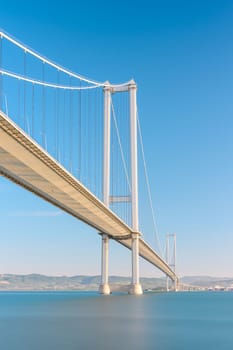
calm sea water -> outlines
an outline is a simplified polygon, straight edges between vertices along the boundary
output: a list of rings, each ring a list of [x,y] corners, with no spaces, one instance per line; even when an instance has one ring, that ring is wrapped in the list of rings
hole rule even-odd
[[[138,297],[122,295],[101,296],[95,293],[67,292],[25,292],[0,292],[0,350],[7,350],[93,350],[108,349],[113,350],[117,349],[163,350],[191,350],[195,349],[204,350],[233,350],[233,293],[228,292],[208,293],[164,293],[148,294]]]

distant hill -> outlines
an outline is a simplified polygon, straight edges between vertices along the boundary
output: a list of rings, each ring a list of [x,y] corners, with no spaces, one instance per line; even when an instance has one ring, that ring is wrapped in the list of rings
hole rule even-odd
[[[213,287],[217,285],[223,287],[229,287],[233,285],[233,278],[225,277],[219,277],[201,276],[184,276],[186,277],[182,277],[181,280],[183,283],[192,285],[197,286],[209,288]]]
[[[100,282],[100,276],[89,276],[79,275],[70,277],[64,276],[47,276],[38,274],[20,275],[8,274],[0,275],[0,291],[7,290],[98,290]],[[141,278],[141,282],[144,289],[160,289],[165,287],[165,278]],[[127,277],[115,276],[109,276],[109,283],[113,285],[122,286],[126,286],[130,284],[131,278]]]
[[[91,291],[98,290],[100,282],[100,276],[92,276],[80,275],[68,277],[69,276],[48,276],[37,274],[22,275],[8,274],[0,275],[0,291],[32,290],[86,290]],[[186,276],[180,279],[181,283],[190,285],[210,288],[216,286],[229,287],[233,285],[233,278],[224,278],[204,276]],[[166,282],[165,278],[140,278],[143,288],[143,289],[164,290],[165,288]],[[117,288],[123,287],[129,285],[131,281],[131,277],[111,276],[109,278],[109,283]]]

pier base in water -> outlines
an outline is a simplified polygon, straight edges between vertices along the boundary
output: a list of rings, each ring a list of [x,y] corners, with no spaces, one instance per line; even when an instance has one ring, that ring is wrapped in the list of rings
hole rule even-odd
[[[141,284],[137,283],[139,284],[132,284],[129,289],[129,294],[132,295],[142,295],[143,293],[142,287]]]
[[[111,293],[110,289],[109,284],[101,284],[99,287],[99,293],[102,294],[107,295],[111,294]]]

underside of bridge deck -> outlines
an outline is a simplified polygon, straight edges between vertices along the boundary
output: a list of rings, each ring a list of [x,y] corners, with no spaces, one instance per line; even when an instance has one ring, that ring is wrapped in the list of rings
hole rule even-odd
[[[108,235],[126,247],[131,249],[131,235],[135,232],[126,224],[66,170],[18,127],[2,112],[0,112],[0,174],[8,178],[28,190],[32,192],[58,207],[77,218],[85,222],[100,232]],[[177,279],[175,274],[162,258],[154,251],[150,247],[145,241],[139,238],[139,255],[157,267],[169,276],[173,280]]]

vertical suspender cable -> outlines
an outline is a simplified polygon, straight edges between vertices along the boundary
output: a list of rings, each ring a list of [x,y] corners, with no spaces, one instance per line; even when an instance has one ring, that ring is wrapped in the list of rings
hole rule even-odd
[[[42,91],[42,145],[45,150],[45,147],[45,117],[45,102],[46,104],[45,97],[45,87],[43,84]],[[42,80],[44,83],[45,79],[45,62],[43,62],[42,65]]]
[[[53,92],[53,106],[51,114],[53,117],[52,123],[52,127],[50,127],[51,132],[53,132],[53,137],[52,150],[55,160],[56,158],[56,102],[57,104],[56,97],[57,89],[54,89]],[[51,98],[52,100],[52,97]]]
[[[68,146],[67,144],[68,150],[68,168],[71,173],[71,146],[72,142],[71,137],[71,90],[69,90],[68,95],[68,105],[67,116],[67,120],[69,120],[67,128],[68,138]],[[71,78],[69,75],[69,86],[71,86]]]
[[[20,125],[21,115],[20,117],[21,109],[21,102],[20,104],[21,100],[21,83],[19,79],[18,80],[18,117],[17,115],[18,119]]]
[[[82,161],[81,157],[82,153],[82,137],[81,139],[82,131],[82,91],[81,89],[82,83],[80,79],[79,101],[79,105],[78,122],[78,176],[80,181],[81,179],[81,167]]]
[[[91,151],[90,142],[91,142],[90,137],[90,127],[89,129],[90,122],[90,118],[89,101],[89,91],[86,91],[86,125],[87,129],[86,130],[87,134],[86,134],[87,136],[86,141],[87,139],[86,146],[87,153],[86,162],[86,174],[88,187],[90,190],[90,180],[89,175],[90,177],[89,169],[89,165],[91,161],[90,158],[91,158],[91,154],[90,149]]]
[[[122,124],[124,121],[124,124],[127,120],[128,119],[124,118],[125,112],[124,95],[125,94],[121,94],[121,106],[122,110],[121,114],[122,118]],[[129,224],[128,221],[128,202],[129,201],[125,202],[125,219],[127,224]],[[127,196],[129,195],[127,188],[127,180],[125,176],[124,177],[124,195]],[[127,141],[126,137],[124,137],[125,143],[125,152],[127,156]],[[124,131],[125,133],[127,129],[125,125],[124,126]],[[126,159],[127,161],[127,157],[126,155]]]
[[[86,118],[87,120],[86,113],[86,91],[83,91],[82,94],[83,109],[82,112],[83,112],[82,119],[82,154],[81,154],[83,166],[82,173],[82,180],[86,185],[86,156],[87,158],[86,149],[86,141],[87,137],[86,132]]]
[[[4,75],[0,74],[0,110],[3,110],[3,76]],[[4,68],[3,67],[3,38],[1,34],[0,36],[0,69]]]
[[[122,181],[121,174],[120,175],[119,158],[119,151],[116,136],[115,138],[115,142],[116,162],[116,175],[114,183],[115,183],[115,192],[117,196],[120,195],[120,190],[121,186],[120,185]],[[116,204],[117,205],[117,209],[118,215],[119,213],[122,218],[121,208],[120,204]],[[119,96],[120,95],[116,95],[116,100]],[[119,111],[118,109],[117,114],[119,117]],[[118,105],[117,106],[118,108]]]
[[[69,94],[69,105],[70,103],[69,110],[69,115],[70,119],[69,126],[69,130],[70,148],[69,162],[70,170],[71,174],[73,170],[73,136],[73,103],[72,92],[70,89]],[[69,84],[71,87],[71,76],[69,79]]]
[[[96,156],[97,146],[96,142],[97,136],[97,101],[96,97],[97,91],[94,91],[94,103],[93,114],[94,130],[93,147],[94,159],[93,157],[94,175],[94,191],[95,195],[97,194],[96,191],[96,179],[97,175],[96,162]]]
[[[88,144],[89,146],[88,140],[89,142],[88,133],[88,117],[89,119],[88,110],[88,93],[86,90],[85,95],[85,142],[85,162],[85,180],[88,187],[89,180],[88,177],[88,163],[89,149]]]
[[[119,103],[120,114],[119,112],[120,120],[121,131],[122,130],[123,130],[122,124],[123,122],[122,114],[123,110],[122,99],[122,94],[120,94]],[[120,166],[121,171],[122,183],[121,189],[123,197],[124,196],[126,195],[125,186],[125,177],[123,172],[122,171],[122,166]],[[126,213],[126,203],[125,201],[122,205],[123,211],[123,217],[125,222],[127,222]],[[124,148],[124,145],[123,146]]]
[[[92,128],[91,127],[92,123],[91,116],[91,111],[90,94],[88,90],[87,93],[87,142],[88,153],[87,164],[87,177],[90,191],[92,187],[91,170],[90,172],[92,160],[92,141],[91,132]]]
[[[56,153],[56,157],[58,161],[59,159],[59,89],[56,89],[56,103],[55,120],[55,125],[56,139],[55,143]],[[59,86],[59,80],[60,74],[59,70],[57,70],[57,83]]]
[[[98,141],[97,145],[99,146],[98,149],[98,156],[97,160],[98,172],[98,197],[101,198],[101,183],[100,179],[102,179],[102,175],[101,158],[101,154],[103,154],[101,145],[103,144],[101,142],[102,138],[101,134],[102,126],[102,113],[103,115],[102,108],[102,89],[99,89],[98,96],[98,112],[99,110],[98,117]]]
[[[79,92],[79,120],[78,127],[79,131],[78,140],[79,144],[78,151],[78,172],[79,180],[81,180],[82,171],[81,173],[82,167],[82,90],[80,89]],[[80,79],[80,87],[81,89],[82,85],[82,82]]]
[[[34,118],[35,102],[35,90],[34,92],[35,87],[33,83],[32,86],[32,135],[31,135],[33,139],[34,137]]]
[[[66,92],[64,89],[63,94],[63,105],[62,122],[62,133],[63,131],[62,140],[62,147],[63,151],[62,154],[63,160],[62,158],[63,166],[65,166],[66,158],[66,146],[67,148],[66,141]]]
[[[24,121],[23,119],[23,127],[25,131],[26,129],[26,82],[24,79],[24,98],[23,102],[24,101],[23,112],[24,116],[23,114]],[[28,52],[24,51],[24,77],[26,77],[26,57],[27,53]]]

